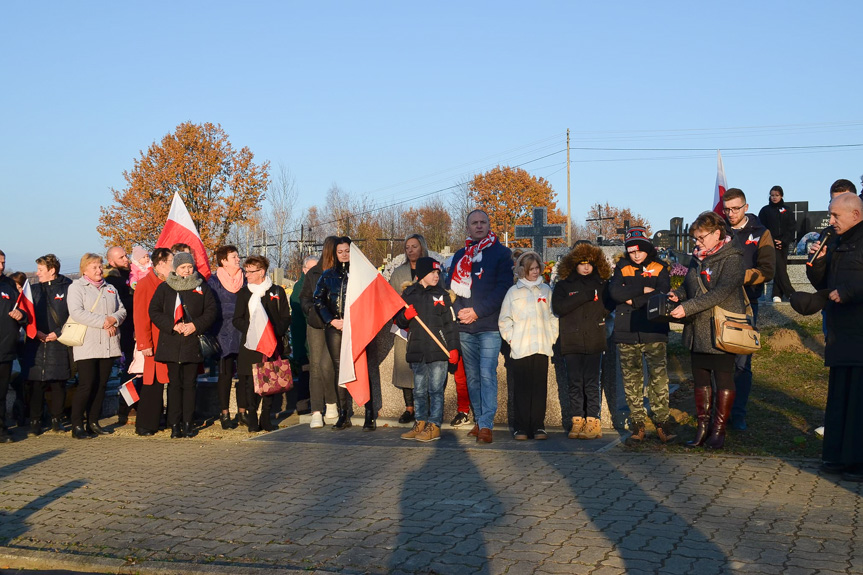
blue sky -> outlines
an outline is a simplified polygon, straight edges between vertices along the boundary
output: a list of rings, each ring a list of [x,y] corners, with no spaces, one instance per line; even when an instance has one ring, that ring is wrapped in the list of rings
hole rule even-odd
[[[823,210],[830,183],[841,176],[859,184],[863,163],[862,147],[734,152],[738,148],[863,144],[859,30],[863,6],[855,2],[437,2],[4,2],[0,30],[0,195],[5,207],[0,243],[10,269],[32,270],[39,255],[56,252],[66,271],[75,271],[81,253],[105,250],[97,231],[99,207],[111,201],[110,188],[124,186],[123,171],[131,169],[138,154],[184,121],[220,123],[236,147],[248,146],[259,160],[287,166],[297,178],[300,210],[319,201],[332,183],[385,204],[434,192],[498,164],[518,165],[550,180],[565,210],[565,131],[571,128],[573,148],[704,148],[684,151],[572,150],[572,215],[578,222],[593,203],[607,201],[645,215],[658,230],[674,215],[690,220],[712,203],[717,148],[722,150],[729,185],[743,188],[756,212],[774,183],[784,186],[787,200],[805,200]]]

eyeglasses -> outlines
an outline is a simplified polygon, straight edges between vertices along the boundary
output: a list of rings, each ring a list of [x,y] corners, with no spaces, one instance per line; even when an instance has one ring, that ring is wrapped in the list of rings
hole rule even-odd
[[[706,233],[700,236],[692,236],[695,241],[697,242],[704,243],[704,239],[709,236],[716,232],[709,232],[711,233]]]
[[[245,269],[244,271],[247,275],[263,271],[262,267],[258,269]]]
[[[736,213],[742,210],[747,206],[745,204],[740,206],[734,207],[727,207],[723,208],[723,212],[726,213]]]

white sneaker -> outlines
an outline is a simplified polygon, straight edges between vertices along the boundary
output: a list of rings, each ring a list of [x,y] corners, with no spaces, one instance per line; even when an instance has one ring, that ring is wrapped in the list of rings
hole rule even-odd
[[[331,424],[335,423],[338,419],[338,411],[336,403],[326,403],[326,410],[324,416],[323,416],[326,423]]]
[[[312,415],[312,420],[309,428],[322,428],[324,425],[322,414],[319,412],[314,412]]]
[[[772,303],[781,303],[782,301],[783,300],[779,297],[773,297],[772,301],[774,302]]]

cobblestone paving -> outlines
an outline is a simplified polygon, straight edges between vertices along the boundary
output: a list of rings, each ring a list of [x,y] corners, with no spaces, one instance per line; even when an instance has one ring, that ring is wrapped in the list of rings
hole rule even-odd
[[[50,551],[57,557],[122,559],[144,572],[147,565],[171,561],[179,574],[202,564],[229,574],[245,568],[288,568],[341,573],[540,574],[713,573],[818,574],[863,573],[863,532],[860,528],[861,486],[818,474],[817,462],[700,455],[632,455],[613,450],[601,453],[511,451],[499,446],[438,449],[437,442],[413,449],[340,444],[339,435],[322,429],[319,442],[154,439],[110,437],[81,442],[50,434],[0,447],[0,551],[22,554]]]

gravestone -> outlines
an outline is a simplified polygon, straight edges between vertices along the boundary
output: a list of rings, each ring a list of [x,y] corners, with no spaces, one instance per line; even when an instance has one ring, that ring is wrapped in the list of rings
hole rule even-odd
[[[546,240],[550,238],[563,238],[563,226],[559,224],[547,224],[547,208],[543,207],[533,207],[533,223],[530,225],[516,225],[514,237],[517,239],[531,239],[532,243],[532,249],[542,256],[543,261],[548,261],[546,257],[547,244]]]

